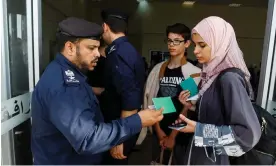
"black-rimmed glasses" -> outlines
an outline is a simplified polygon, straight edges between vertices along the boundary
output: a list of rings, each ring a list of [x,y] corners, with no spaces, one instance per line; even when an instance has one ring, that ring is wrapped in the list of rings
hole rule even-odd
[[[172,44],[175,46],[179,45],[183,42],[185,42],[185,40],[176,40],[166,39],[164,40],[165,44],[171,45]]]

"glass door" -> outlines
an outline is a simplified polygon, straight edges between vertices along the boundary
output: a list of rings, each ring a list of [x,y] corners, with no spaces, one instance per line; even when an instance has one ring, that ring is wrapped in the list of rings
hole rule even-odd
[[[276,76],[276,42],[275,38],[276,32],[276,5],[275,0],[269,0],[267,16],[266,29],[264,41],[262,60],[260,79],[257,98],[257,104],[258,104],[264,108],[269,112],[276,118],[276,80],[275,82]]]
[[[274,79],[274,84],[275,85],[271,86],[271,88],[273,87],[274,90],[269,92],[272,92],[270,93],[272,98],[269,98],[268,101],[267,106],[267,110],[272,114],[275,119],[276,119],[276,91],[275,76]]]
[[[2,0],[0,6],[0,16],[1,32],[0,36],[4,36],[0,39],[1,41],[1,105],[1,152],[2,164],[7,165],[29,165],[33,164],[31,149],[31,138],[30,101],[35,82],[39,79],[36,75],[37,71],[39,74],[39,57],[41,48],[40,43],[41,38],[40,33],[41,29],[38,12],[41,12],[41,8],[39,8],[40,0]]]
[[[268,96],[267,103],[266,107],[268,111],[272,114],[275,119],[276,117],[276,54],[275,56],[276,52],[274,48],[274,52],[272,60],[273,60],[272,63],[272,68],[270,77],[269,81]],[[275,49],[275,46],[274,47]]]

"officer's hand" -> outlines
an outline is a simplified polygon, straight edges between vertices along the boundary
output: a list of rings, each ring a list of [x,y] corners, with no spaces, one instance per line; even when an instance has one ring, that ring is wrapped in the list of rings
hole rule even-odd
[[[123,151],[123,144],[119,144],[121,145],[118,145],[112,148],[110,151],[111,156],[116,159],[124,159],[128,157],[124,156]]]
[[[142,125],[144,127],[151,126],[155,124],[157,122],[161,121],[163,118],[163,113],[162,115],[163,109],[162,107],[160,110],[153,110],[149,109],[143,110],[138,113],[141,119]]]

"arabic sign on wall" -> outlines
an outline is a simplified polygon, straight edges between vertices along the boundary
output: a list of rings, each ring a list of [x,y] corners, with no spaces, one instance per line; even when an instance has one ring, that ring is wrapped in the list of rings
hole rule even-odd
[[[25,121],[30,118],[31,114],[30,107],[30,103],[31,93],[28,93],[21,95],[8,100],[2,102],[1,105],[1,135],[5,134],[6,133],[10,130],[17,126]]]

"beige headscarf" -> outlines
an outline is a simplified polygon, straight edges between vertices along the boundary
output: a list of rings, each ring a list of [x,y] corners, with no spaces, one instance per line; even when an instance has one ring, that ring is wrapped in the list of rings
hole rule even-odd
[[[228,68],[234,68],[232,67],[238,68],[244,72],[248,85],[251,94],[252,90],[250,83],[249,84],[250,75],[243,58],[243,54],[238,45],[233,27],[227,22],[221,18],[215,16],[211,16],[204,19],[200,22],[193,28],[192,33],[198,33],[206,43],[211,49],[211,61],[206,64],[203,64],[202,75],[201,73],[202,80],[201,89],[199,93],[202,95],[210,86],[219,74],[219,73]]]

